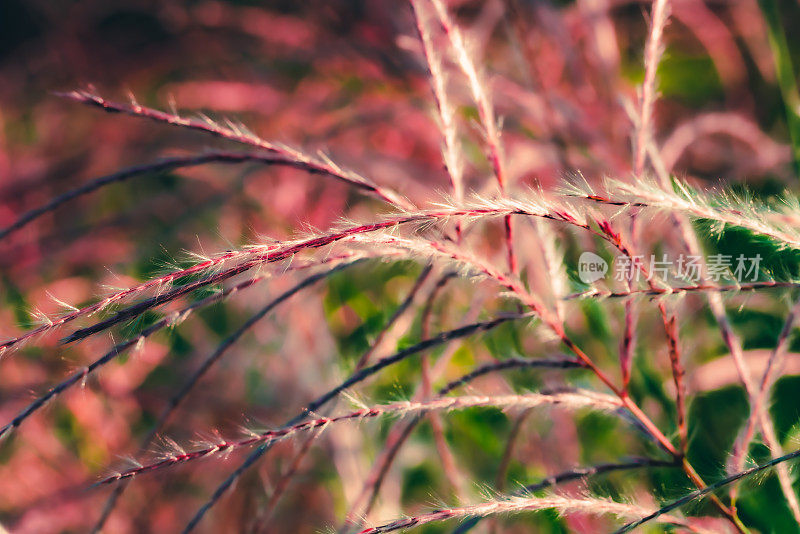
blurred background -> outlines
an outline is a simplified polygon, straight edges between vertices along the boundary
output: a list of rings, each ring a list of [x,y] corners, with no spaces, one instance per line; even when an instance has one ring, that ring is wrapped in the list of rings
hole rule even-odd
[[[411,8],[404,2],[98,1],[1,0],[0,5],[0,227],[77,185],[121,168],[215,148],[240,148],[209,136],[83,106],[53,94],[91,86],[107,99],[126,102],[131,94],[143,105],[240,121],[263,138],[327,154],[338,163],[399,191],[420,205],[444,199],[450,192],[427,72]],[[13,338],[36,324],[37,315],[63,311],[56,299],[75,305],[91,303],[111,287],[126,287],[187,261],[186,250],[210,255],[269,237],[282,239],[347,218],[362,220],[385,208],[343,184],[290,168],[213,164],[167,173],[152,173],[106,187],[49,213],[0,241],[0,336]],[[450,1],[484,68],[503,128],[512,192],[537,184],[548,190],[579,171],[589,182],[631,175],[630,107],[641,79],[649,3],[621,0],[532,1],[527,0]],[[764,198],[787,189],[796,192],[796,87],[791,66],[800,64],[800,8],[796,2],[767,3],[779,12],[778,25],[769,25],[757,1],[675,0],[659,77],[661,98],[656,107],[656,141],[669,171],[698,185],[744,188]],[[0,447],[0,522],[21,532],[80,532],[94,525],[110,490],[95,490],[75,499],[50,499],[56,490],[84,485],[125,462],[117,456],[139,456],[138,445],[166,401],[200,360],[263,304],[296,281],[290,275],[207,309],[180,327],[150,339],[140,352],[120,359],[34,417]],[[420,267],[399,263],[361,266],[359,276],[338,275],[300,295],[252,329],[188,400],[164,433],[182,444],[212,429],[231,436],[247,421],[276,425],[348,373],[414,284]],[[264,517],[265,503],[302,442],[283,444],[249,473],[204,523],[206,531],[314,532],[341,523],[392,421],[325,435],[305,458],[281,501]],[[107,532],[178,531],[242,456],[223,461],[205,460],[134,480],[105,524]],[[558,430],[541,417],[530,425],[548,430],[522,441],[512,458],[507,481],[527,481],[572,465],[625,454],[607,420],[585,418]],[[5,424],[37,394],[108,349],[113,338],[105,336],[60,348],[57,335],[44,338],[0,362],[0,413]],[[414,435],[392,470],[372,519],[421,510],[452,495],[425,426]],[[467,480],[491,485],[513,422],[491,411],[448,415],[448,435]],[[717,392],[694,403],[695,417],[719,414],[708,437],[695,436],[706,470],[718,473],[732,435],[721,409],[736,422],[746,408],[734,377],[697,365],[698,388]],[[452,79],[468,157],[467,190],[485,192],[491,183],[466,85]],[[452,377],[484,359],[535,350],[538,345],[511,328],[459,348]],[[597,519],[566,519],[548,516],[508,519],[503,531],[594,532],[609,524]],[[590,303],[579,310],[576,327],[613,363],[615,323]],[[460,324],[480,290],[459,282],[434,309],[439,330]],[[747,350],[767,349],[780,325],[781,304],[770,303],[745,323]],[[383,401],[412,393],[418,370],[410,364],[365,389],[365,398]],[[798,417],[792,382],[783,382],[789,408],[781,416],[787,435]],[[716,337],[689,350],[702,363],[721,351]],[[547,382],[546,377],[520,374],[518,382],[497,379],[496,390]],[[608,494],[640,484],[634,475],[603,483]],[[421,337],[418,316],[397,343],[412,343]],[[140,329],[139,322],[114,331],[116,341]],[[705,317],[691,332],[703,340],[711,322]],[[652,371],[656,383],[669,376],[660,363]]]

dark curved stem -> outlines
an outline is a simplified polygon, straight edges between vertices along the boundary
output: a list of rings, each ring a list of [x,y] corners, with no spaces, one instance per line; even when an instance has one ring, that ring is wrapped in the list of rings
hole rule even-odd
[[[527,485],[511,495],[522,495],[539,491],[570,481],[585,479],[591,476],[617,471],[631,470],[649,467],[680,467],[680,464],[673,461],[665,461],[648,458],[634,458],[627,462],[598,464],[593,466],[577,468],[546,477],[539,482]],[[484,517],[473,517],[466,520],[455,529],[452,534],[464,534],[473,529]]]
[[[559,369],[574,368],[584,368],[582,361],[567,359],[538,359],[510,358],[510,359],[483,365],[449,383],[440,389],[437,394],[442,396],[480,377],[494,372],[517,368],[555,368]],[[403,427],[392,443],[387,443],[387,447],[380,459],[380,468],[375,474],[374,479],[366,481],[370,488],[370,495],[367,505],[362,514],[367,514],[373,507],[384,479],[396,456],[402,446],[416,427],[423,420],[423,415],[417,415]]]
[[[264,164],[302,167],[298,162],[273,155],[262,153],[244,153],[215,151],[197,155],[167,158],[151,163],[129,167],[107,175],[99,177],[64,193],[44,204],[25,213],[10,225],[0,230],[0,240],[17,231],[36,219],[70,201],[95,191],[107,185],[122,182],[135,177],[147,174],[171,171],[177,169],[197,166],[211,163],[236,164],[251,161],[256,161]]]
[[[433,337],[379,360],[374,364],[355,373],[338,386],[325,393],[307,405],[304,410],[283,426],[289,426],[297,424],[306,418],[307,414],[315,412],[346,389],[366,379],[384,368],[435,346],[480,332],[490,330],[508,321],[532,316],[529,314],[503,315],[488,321],[474,323],[441,333]],[[228,489],[237,481],[241,474],[262,457],[273,446],[275,442],[265,442],[254,449],[241,465],[220,484],[208,500],[196,513],[184,529],[183,534],[191,532]]]
[[[800,457],[800,448],[790,453],[754,467],[740,472],[720,480],[703,488],[692,492],[680,498],[652,513],[638,520],[625,525],[613,534],[622,534],[629,532],[635,528],[675,509],[693,500],[700,498],[732,483],[787,461]]]
[[[267,141],[246,130],[246,128],[232,125],[224,126],[210,121],[183,117],[177,114],[146,107],[137,103],[125,104],[110,101],[90,91],[78,90],[67,93],[56,93],[56,95],[81,103],[96,107],[110,113],[121,113],[178,127],[202,132],[231,141],[259,148],[276,154],[288,160],[292,160],[296,166],[311,172],[327,175],[359,188],[392,205],[405,209],[414,209],[414,205],[409,201],[395,192],[354,173],[342,169],[330,161],[312,158],[299,151],[280,144]]]
[[[180,391],[173,396],[163,410],[158,419],[142,442],[140,449],[144,450],[149,446],[172,414],[205,374],[221,359],[227,350],[231,347],[252,327],[274,309],[304,289],[361,261],[357,260],[336,266],[331,269],[307,277],[272,300],[251,317],[237,330],[220,343],[215,351],[207,357],[200,366],[184,384]],[[130,481],[119,483],[107,500],[100,517],[92,532],[99,532],[112,511],[116,502],[122,494]]]

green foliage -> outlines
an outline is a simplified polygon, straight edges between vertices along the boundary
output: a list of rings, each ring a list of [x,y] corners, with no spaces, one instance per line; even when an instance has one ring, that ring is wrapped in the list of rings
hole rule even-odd
[[[770,413],[772,417],[779,440],[787,446],[791,446],[794,443],[788,438],[793,437],[797,438],[800,422],[800,376],[785,376],[776,382],[770,407]]]
[[[795,533],[800,532],[800,528],[794,520],[782,496],[777,477],[773,474],[767,474],[744,485],[742,496],[737,502],[737,507],[743,520],[749,525],[761,532],[780,533]],[[755,457],[757,462],[761,463],[769,459],[769,453],[762,448],[762,454]]]
[[[478,483],[492,483],[497,471],[497,466],[504,449],[504,444],[500,436],[507,436],[510,426],[510,422],[506,416],[496,409],[490,408],[481,408],[473,410],[452,413],[448,419],[447,438],[460,462],[466,464],[474,474]]]
[[[779,8],[777,0],[758,0],[767,25],[769,40],[775,64],[779,86],[784,104],[788,128],[792,146],[796,172],[800,175],[800,98],[793,62],[782,23],[781,9]],[[784,9],[788,8],[797,11],[797,5],[791,6],[787,4]]]
[[[381,262],[369,262],[365,265],[353,267],[349,273],[339,273],[330,277],[327,283],[328,288],[323,304],[324,311],[330,327],[335,334],[339,351],[345,361],[354,363],[369,347],[401,300],[398,294],[390,294],[387,289],[393,279],[402,278],[413,284],[415,274],[419,274],[419,268],[412,264],[404,262],[385,263]],[[360,322],[354,326],[350,326],[343,321],[343,314],[352,313]]]
[[[744,423],[748,413],[748,404],[742,387],[732,386],[696,395],[689,409],[689,428],[693,429],[690,435],[688,457],[700,475],[712,480],[725,476],[724,468],[737,433]]]
[[[707,55],[689,55],[669,48],[658,68],[659,81],[659,89],[665,97],[672,97],[694,107],[699,107],[713,101],[721,100],[723,93],[723,88],[713,62]]]

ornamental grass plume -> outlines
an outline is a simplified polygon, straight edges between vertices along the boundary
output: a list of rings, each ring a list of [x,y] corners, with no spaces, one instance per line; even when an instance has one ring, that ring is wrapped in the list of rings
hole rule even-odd
[[[11,1],[18,32],[7,32],[11,52],[0,50],[3,113],[0,119],[0,264],[3,288],[0,352],[0,528],[23,532],[302,532],[327,528],[342,532],[626,532],[649,527],[684,532],[800,532],[800,510],[793,467],[798,457],[798,377],[787,374],[798,351],[800,236],[798,93],[792,62],[798,47],[780,14],[797,10],[770,0],[729,3],[581,0],[572,3],[495,1],[332,2],[324,6],[217,2],[121,7],[90,0],[80,9]],[[723,368],[712,387],[692,373]],[[120,99],[119,79],[141,96]]]

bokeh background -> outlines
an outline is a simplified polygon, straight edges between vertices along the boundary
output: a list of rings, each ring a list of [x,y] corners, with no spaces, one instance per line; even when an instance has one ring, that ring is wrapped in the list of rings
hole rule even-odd
[[[4,0],[0,4],[0,225],[91,178],[167,156],[238,147],[205,135],[80,106],[53,93],[91,86],[107,98],[124,102],[130,93],[144,105],[241,121],[261,137],[328,154],[336,161],[421,203],[443,199],[449,192],[427,73],[410,7],[404,2],[84,1]],[[244,165],[207,166],[137,177],[78,199],[0,241],[0,335],[11,338],[34,325],[37,313],[57,314],[63,310],[54,298],[75,305],[90,303],[110,287],[126,287],[187,261],[187,251],[211,254],[270,238],[283,239],[339,220],[368,218],[384,208],[342,184],[294,169]],[[622,0],[532,1],[450,2],[483,64],[502,124],[513,191],[537,184],[548,190],[579,171],[589,182],[631,175],[630,106],[642,77],[648,3]],[[777,2],[788,55],[769,43],[770,30],[757,1],[675,0],[659,77],[661,98],[656,107],[656,140],[669,170],[697,185],[746,188],[758,197],[798,188],[792,148],[791,89],[776,73],[776,59],[800,64],[800,10],[796,2]],[[65,500],[51,498],[59,489],[79,487],[126,463],[119,456],[138,456],[138,444],[169,397],[197,363],[255,310],[295,280],[289,275],[206,310],[178,328],[149,340],[141,351],[113,363],[84,387],[62,396],[0,446],[0,522],[21,532],[80,532],[93,525],[109,492],[106,488]],[[353,275],[338,275],[299,296],[253,328],[186,402],[164,434],[184,444],[203,432],[236,435],[241,424],[277,424],[346,374],[414,284],[420,268],[410,263],[370,264]],[[339,524],[392,423],[383,421],[330,433],[317,442],[269,519],[259,515],[299,444],[282,444],[245,477],[202,526],[208,531],[312,532]],[[746,403],[706,311],[688,304],[693,385],[710,393],[696,397],[691,412],[704,430],[693,437],[693,453],[707,475],[720,472]],[[241,458],[234,454],[226,461],[204,460],[134,480],[105,526],[108,532],[175,532]],[[528,433],[513,453],[506,485],[627,453],[615,425],[602,418],[565,419],[555,426],[545,417],[530,417]],[[38,393],[111,346],[109,335],[61,348],[52,335],[0,361],[0,413],[4,423]],[[388,518],[451,499],[453,493],[440,469],[429,427],[423,425],[398,458],[373,517]],[[492,485],[514,422],[497,412],[480,410],[448,416],[448,438],[465,476],[479,484]],[[460,347],[451,377],[488,358],[540,350],[542,342],[510,327]],[[579,338],[613,365],[620,312],[588,303],[573,308]],[[775,341],[786,303],[756,298],[755,310],[734,316],[753,362]],[[489,173],[465,85],[451,83],[463,125],[469,190],[487,191]],[[437,328],[460,325],[484,290],[457,281],[435,308]],[[601,520],[540,515],[506,520],[503,531],[595,531],[609,524]],[[650,409],[669,415],[668,363],[656,357],[637,378]],[[410,394],[419,376],[411,363],[364,388],[364,398],[382,401]],[[796,380],[779,382],[778,422],[787,440],[798,418]],[[614,495],[670,479],[638,475],[603,478],[599,491]],[[488,390],[528,388],[562,379],[518,372],[513,378],[486,381]],[[788,514],[766,490],[741,503],[744,515],[766,506],[775,519]],[[412,318],[396,344],[412,343],[420,338],[419,317]],[[797,258],[780,256],[775,265],[793,275]],[[113,332],[117,341],[142,327],[135,322]],[[734,236],[714,244],[732,250],[745,246]]]

